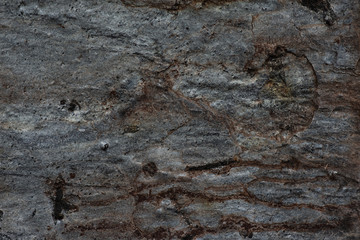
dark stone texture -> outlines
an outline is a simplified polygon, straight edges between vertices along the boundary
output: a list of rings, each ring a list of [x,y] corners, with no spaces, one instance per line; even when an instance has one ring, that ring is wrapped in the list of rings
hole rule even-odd
[[[360,239],[360,168],[360,4],[358,0],[289,0],[220,1],[206,0],[21,0],[1,0],[0,8],[0,239],[275,239]]]

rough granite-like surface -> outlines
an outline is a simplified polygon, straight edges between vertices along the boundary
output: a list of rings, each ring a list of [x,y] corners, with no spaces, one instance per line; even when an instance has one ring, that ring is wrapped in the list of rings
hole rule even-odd
[[[0,0],[0,240],[35,239],[244,239],[360,239],[360,2],[355,0],[67,0]]]

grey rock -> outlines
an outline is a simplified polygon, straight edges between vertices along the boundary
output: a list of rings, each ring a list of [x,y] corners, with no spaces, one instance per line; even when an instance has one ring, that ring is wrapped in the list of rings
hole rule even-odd
[[[0,239],[296,239],[360,239],[360,167],[360,43],[360,3],[356,0],[289,0],[259,0],[251,1],[229,0],[110,0],[106,1],[90,0],[2,0],[0,7]]]

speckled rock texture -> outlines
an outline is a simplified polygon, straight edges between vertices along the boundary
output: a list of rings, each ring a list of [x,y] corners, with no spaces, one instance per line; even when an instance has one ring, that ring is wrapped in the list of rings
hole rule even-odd
[[[220,239],[360,239],[360,1],[353,0],[91,0],[0,0],[0,240],[35,239]]]

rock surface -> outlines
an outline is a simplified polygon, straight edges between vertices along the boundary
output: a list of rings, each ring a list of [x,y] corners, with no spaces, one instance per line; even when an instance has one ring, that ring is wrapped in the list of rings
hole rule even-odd
[[[0,239],[310,239],[360,239],[360,234],[360,4],[359,0],[256,0],[252,1],[178,0],[1,0],[0,8]]]

